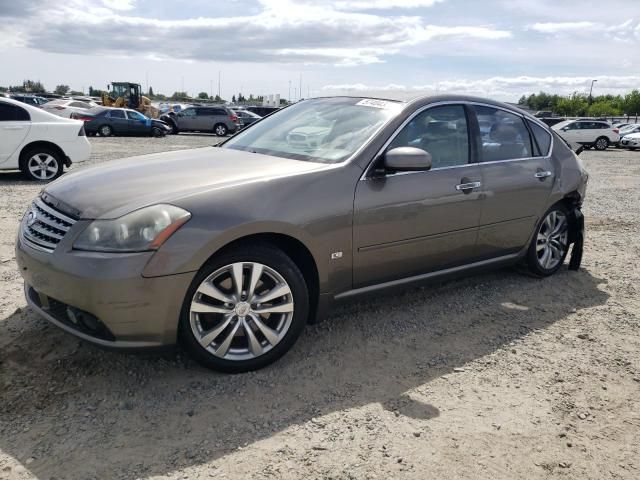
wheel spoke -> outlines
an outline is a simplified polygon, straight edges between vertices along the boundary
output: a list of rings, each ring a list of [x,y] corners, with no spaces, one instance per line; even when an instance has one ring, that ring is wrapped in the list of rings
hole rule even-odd
[[[275,345],[279,342],[280,338],[279,334],[274,330],[269,327],[263,323],[261,319],[256,315],[251,315],[252,320],[271,345]]]
[[[247,298],[252,299],[254,295],[254,292],[259,280],[262,275],[263,269],[263,265],[255,263],[252,266],[252,271],[251,275],[250,282],[247,292]]]
[[[227,336],[223,342],[219,345],[215,352],[219,356],[224,357],[227,353],[232,341],[236,334],[240,326],[243,322],[239,318],[235,324],[231,331]]]
[[[193,301],[191,307],[191,311],[195,313],[216,313],[227,314],[231,313],[231,309],[218,306],[212,305],[197,301]]]
[[[540,261],[541,265],[545,268],[547,268],[547,265],[550,254],[548,246],[545,245],[542,256],[540,257]]]
[[[220,324],[220,325],[204,333],[204,335],[199,339],[199,343],[205,348],[207,348],[220,334],[227,327],[231,321],[233,317],[232,315],[228,315]]]
[[[242,295],[243,279],[243,263],[234,263],[232,266],[232,278],[235,290],[237,300],[241,300],[240,299]]]
[[[293,302],[288,302],[283,304],[261,307],[252,309],[256,313],[262,314],[269,313],[288,313],[293,311]]]
[[[246,336],[248,340],[249,349],[254,356],[258,356],[263,353],[263,349],[261,345],[251,327],[248,323],[246,317],[242,319],[242,325]]]
[[[270,301],[281,297],[287,295],[291,293],[290,288],[285,284],[278,285],[268,292],[258,297],[254,301],[254,303],[266,303]]]
[[[229,296],[221,291],[210,282],[203,282],[199,287],[197,291],[205,295],[213,298],[222,302],[228,303],[232,303],[234,302],[233,298]]]

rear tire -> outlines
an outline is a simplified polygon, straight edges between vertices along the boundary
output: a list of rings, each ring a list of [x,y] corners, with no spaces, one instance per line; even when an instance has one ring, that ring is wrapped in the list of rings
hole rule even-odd
[[[609,141],[607,137],[599,137],[596,141],[594,145],[596,149],[596,150],[603,151],[607,149],[609,145]]]
[[[536,229],[527,252],[527,264],[530,271],[534,274],[541,277],[546,277],[554,274],[560,269],[567,255],[569,248],[569,212],[563,204],[559,203],[552,206],[543,216]]]
[[[101,137],[109,137],[109,136],[113,135],[113,128],[108,125],[103,125],[98,128],[98,133],[99,133]]]
[[[63,172],[64,167],[62,155],[58,152],[50,148],[44,147],[36,147],[25,151],[21,156],[20,167],[23,174],[27,179],[40,182],[45,181],[50,181],[60,176]]]
[[[235,248],[214,257],[200,269],[187,292],[183,304],[179,325],[179,337],[188,352],[200,363],[207,368],[229,373],[239,373],[263,368],[280,358],[292,347],[307,323],[309,311],[309,294],[303,275],[297,266],[284,252],[269,244],[260,243]]]
[[[228,130],[227,126],[221,123],[214,125],[213,132],[218,136],[225,136],[228,134]]]

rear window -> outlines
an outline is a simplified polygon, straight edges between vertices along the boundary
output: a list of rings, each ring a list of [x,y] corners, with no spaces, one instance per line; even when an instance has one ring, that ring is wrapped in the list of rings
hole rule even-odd
[[[549,154],[549,150],[551,145],[551,134],[547,130],[536,123],[528,121],[529,126],[533,134],[537,150],[536,154],[540,156],[545,156]]]
[[[0,101],[0,121],[30,121],[30,116],[28,112],[24,109],[14,105],[8,104]]]
[[[120,110],[114,110],[110,111],[108,116],[111,118],[119,118],[124,119],[125,117],[125,115],[124,111]]]

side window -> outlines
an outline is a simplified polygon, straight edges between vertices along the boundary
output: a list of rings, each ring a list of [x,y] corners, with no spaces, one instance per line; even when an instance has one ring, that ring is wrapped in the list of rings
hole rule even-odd
[[[565,126],[566,130],[575,130],[579,128],[579,124],[578,122],[574,122]]]
[[[612,128],[609,124],[601,122],[597,124],[597,128],[602,129],[608,129]]]
[[[531,138],[522,118],[519,116],[498,108],[486,106],[474,106],[480,127],[481,143],[481,161],[485,162],[524,158],[532,157],[532,149]]]
[[[30,116],[28,112],[24,109],[13,105],[0,102],[0,121],[30,121]]]
[[[109,112],[109,116],[110,118],[121,119],[125,119],[125,116],[124,111],[120,110],[112,110]]]
[[[536,143],[538,148],[539,155],[544,156],[548,155],[551,144],[551,134],[547,130],[536,123],[528,121],[529,126],[533,134]]]
[[[412,119],[399,133],[389,145],[388,149],[410,146],[422,149],[430,153],[432,157],[432,169],[466,164],[469,163],[469,144],[467,122],[464,107],[460,105],[447,105],[449,106],[434,107],[424,111]]]
[[[185,116],[192,117],[196,115],[196,110],[193,108],[189,108],[182,110],[181,114],[182,113]]]
[[[146,120],[146,117],[145,117],[141,114],[139,112],[133,111],[127,111],[127,116],[128,114],[129,119],[136,120],[142,120],[142,121]]]

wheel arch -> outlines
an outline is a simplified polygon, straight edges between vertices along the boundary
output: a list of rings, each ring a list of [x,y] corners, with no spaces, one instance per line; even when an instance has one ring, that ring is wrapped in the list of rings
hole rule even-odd
[[[299,268],[306,282],[309,293],[309,323],[315,322],[320,292],[320,278],[317,263],[313,255],[307,246],[299,239],[287,234],[272,232],[266,232],[264,233],[256,233],[237,238],[227,243],[214,252],[207,260],[205,264],[220,254],[242,246],[261,244],[266,244],[279,249],[292,259],[292,260]]]
[[[52,150],[61,157],[61,160],[65,166],[69,167],[70,162],[68,157],[61,147],[56,144],[52,142],[42,140],[38,140],[29,143],[22,147],[19,157],[19,168],[23,171],[27,157],[27,153],[33,149],[38,148],[47,148]]]

